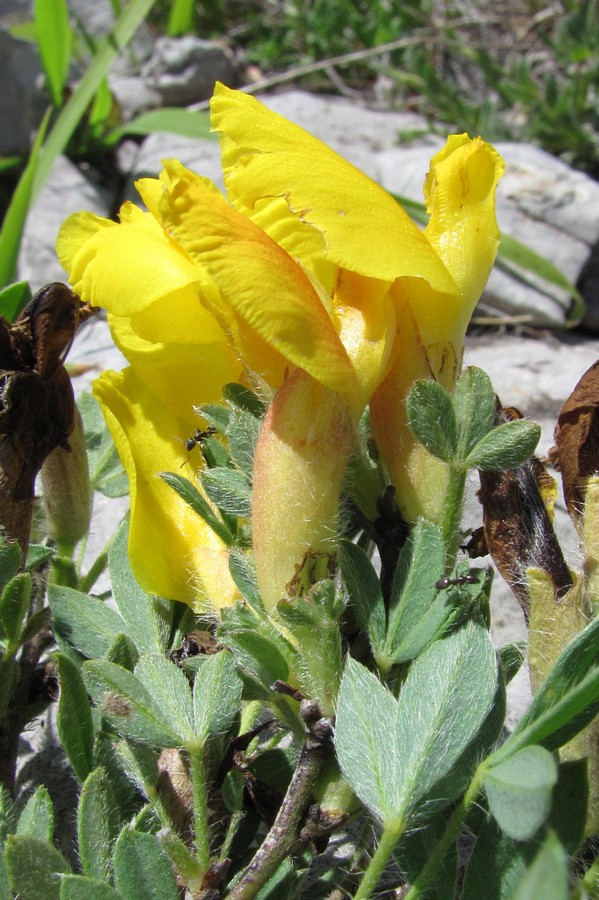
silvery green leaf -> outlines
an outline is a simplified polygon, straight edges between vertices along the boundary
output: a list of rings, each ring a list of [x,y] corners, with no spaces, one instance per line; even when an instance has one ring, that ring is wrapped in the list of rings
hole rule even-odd
[[[557,765],[551,753],[540,746],[528,746],[488,770],[484,778],[484,785],[491,811],[503,831],[516,840],[525,840],[531,837],[546,820],[550,811],[552,796],[552,790],[557,780]]]
[[[195,738],[201,743],[226,732],[229,728],[238,712],[242,690],[242,681],[238,673],[232,654],[224,650],[206,658],[195,678],[193,694],[194,728]]]
[[[425,379],[417,382],[410,390],[406,403],[409,425],[425,448],[435,456],[447,462],[455,458],[458,447],[458,432],[454,409],[450,395],[437,381]]]
[[[171,726],[179,734],[182,745],[193,738],[193,713],[190,686],[188,680],[182,670],[164,656],[156,653],[147,653],[141,655],[135,669],[135,675],[146,689],[163,714],[168,720]]]

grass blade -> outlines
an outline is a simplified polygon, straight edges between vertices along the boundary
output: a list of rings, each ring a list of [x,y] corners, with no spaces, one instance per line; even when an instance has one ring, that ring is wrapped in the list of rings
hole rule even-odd
[[[16,271],[19,249],[26,218],[33,199],[33,183],[37,172],[42,144],[45,134],[51,110],[47,110],[34,143],[28,163],[17,185],[4,218],[0,234],[0,289],[14,280]]]
[[[61,107],[63,103],[63,91],[69,70],[73,35],[69,20],[69,14],[66,0],[35,0],[34,6],[35,24],[35,32],[38,49],[53,102],[56,107]]]
[[[35,200],[44,184],[57,157],[62,152],[120,51],[127,45],[153,5],[153,0],[133,0],[124,9],[109,36],[101,43],[95,56],[69,100],[62,109],[41,151],[31,190],[31,203]]]

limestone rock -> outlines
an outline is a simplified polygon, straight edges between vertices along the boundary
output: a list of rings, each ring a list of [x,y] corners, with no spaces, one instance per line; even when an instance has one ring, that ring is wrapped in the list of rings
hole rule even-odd
[[[226,84],[232,84],[234,75],[232,61],[224,46],[188,35],[180,38],[159,38],[155,46],[153,54],[142,70],[148,88],[159,93],[165,106],[183,106],[207,99],[211,96],[216,81],[221,81]]]

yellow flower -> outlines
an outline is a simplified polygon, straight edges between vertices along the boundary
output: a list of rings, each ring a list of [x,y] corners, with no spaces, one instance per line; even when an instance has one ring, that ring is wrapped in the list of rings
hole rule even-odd
[[[353,429],[366,404],[388,385],[397,368],[419,376],[424,358],[433,377],[443,374],[436,357],[452,348],[457,362],[465,325],[491,265],[496,242],[492,198],[485,215],[477,216],[480,242],[471,228],[463,229],[462,209],[483,189],[481,170],[498,172],[497,156],[483,141],[471,142],[464,136],[449,140],[444,178],[428,178],[432,223],[424,234],[385,191],[314,138],[248,96],[218,85],[212,103],[213,126],[220,132],[227,200],[211,183],[170,159],[158,179],[144,179],[136,185],[149,212],[124,204],[120,225],[83,213],[70,218],[61,231],[57,249],[77,294],[108,310],[112,332],[141,385],[181,422],[192,422],[194,406],[217,399],[224,382],[245,379],[267,391],[280,389],[261,429],[256,456],[253,510],[258,581],[269,606],[283,594],[308,555],[332,552],[341,479],[353,444]],[[124,458],[132,485],[145,494],[153,474],[170,466],[138,452],[136,468]],[[130,547],[138,575],[144,571],[143,550],[155,532],[147,520],[139,526],[139,547]],[[116,395],[127,388],[123,382],[104,403],[109,412],[118,409]],[[147,405],[148,429],[157,431],[161,417]],[[478,149],[479,164],[462,162],[472,146]],[[125,413],[119,409],[111,426],[116,434]],[[439,154],[436,172],[444,169]]]

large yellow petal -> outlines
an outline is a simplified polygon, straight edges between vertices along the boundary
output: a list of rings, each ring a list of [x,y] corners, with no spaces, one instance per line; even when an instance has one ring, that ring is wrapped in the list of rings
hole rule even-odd
[[[145,309],[157,300],[184,291],[191,291],[197,298],[200,287],[205,281],[200,270],[174,242],[170,240],[150,213],[142,213],[129,203],[122,209],[123,221],[118,224],[87,212],[77,213],[69,217],[62,226],[57,242],[57,251],[61,263],[67,271],[74,291],[83,299],[117,314],[131,316]]]
[[[464,317],[468,320],[484,288],[495,259],[500,237],[495,215],[495,190],[505,167],[497,151],[480,138],[470,140],[467,134],[450,136],[444,148],[433,158],[425,186],[425,197],[431,218],[425,230],[425,235],[434,247],[450,272],[464,301]]]
[[[188,423],[188,435],[198,423],[195,408],[201,404],[221,401],[223,384],[239,381],[243,373],[233,348],[224,341],[201,341],[201,334],[190,332],[189,339],[196,338],[195,342],[184,340],[185,335],[173,334],[165,327],[163,341],[144,340],[129,318],[109,315],[109,323],[114,341],[134,369],[137,376],[154,395],[173,413]]]
[[[159,476],[164,471],[180,472],[183,465],[190,462],[185,446],[189,426],[161,405],[130,368],[119,373],[105,372],[94,382],[93,391],[101,406],[129,478],[131,497],[131,515],[129,553],[132,569],[141,586],[148,592],[187,603],[197,611],[229,605],[238,595],[229,573],[227,548],[204,522]],[[195,482],[193,471],[188,463],[184,469],[185,477]]]
[[[398,203],[377,184],[317,139],[249,96],[217,84],[211,104],[212,124],[220,133],[225,182],[231,201],[248,216],[253,217],[282,246],[312,269],[318,257],[362,275],[388,281],[404,276],[425,278],[437,291],[455,293],[456,288],[451,276],[429,241]]]
[[[218,287],[221,301],[228,305],[251,331],[293,364],[304,369],[326,387],[341,392],[352,390],[354,377],[349,359],[331,320],[306,274],[294,260],[251,221],[237,211],[203,179],[173,160],[166,161],[163,175],[167,189],[159,205],[162,224],[168,233],[210,277]]]

